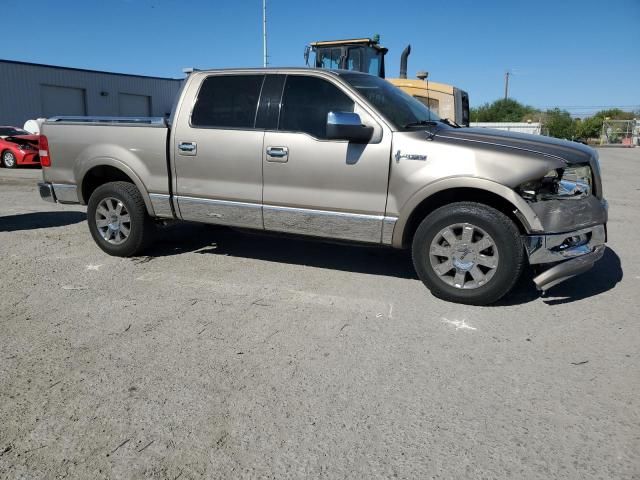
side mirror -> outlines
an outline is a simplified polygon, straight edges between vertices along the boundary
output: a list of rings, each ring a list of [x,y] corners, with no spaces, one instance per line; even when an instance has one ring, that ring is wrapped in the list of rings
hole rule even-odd
[[[347,140],[356,143],[367,143],[372,138],[374,127],[363,125],[359,115],[352,112],[334,112],[332,111],[327,114],[327,121],[326,130],[328,139],[341,140]]]

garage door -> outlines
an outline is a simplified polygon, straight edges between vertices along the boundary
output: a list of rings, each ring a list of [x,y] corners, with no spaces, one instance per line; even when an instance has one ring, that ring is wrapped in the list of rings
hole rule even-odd
[[[66,87],[47,85],[41,85],[42,112],[45,117],[49,117],[63,115],[86,115],[85,89]]]
[[[145,117],[150,116],[151,107],[151,100],[149,96],[123,93],[119,93],[119,115],[127,117]]]

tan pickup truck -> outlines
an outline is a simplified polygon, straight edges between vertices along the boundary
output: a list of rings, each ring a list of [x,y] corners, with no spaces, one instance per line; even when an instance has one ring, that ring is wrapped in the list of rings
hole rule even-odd
[[[88,205],[88,228],[99,247],[111,255],[128,256],[139,254],[152,238],[157,221],[185,220],[412,249],[415,271],[434,295],[447,300],[471,304],[489,304],[510,292],[528,261],[543,271],[533,280],[543,290],[588,269],[603,255],[606,237],[607,206],[603,196],[597,152],[580,144],[543,137],[458,127],[438,118],[427,107],[381,78],[360,73],[302,68],[196,71],[186,79],[170,119],[139,118],[56,117],[45,122],[39,147],[44,181],[38,186],[44,200]]]

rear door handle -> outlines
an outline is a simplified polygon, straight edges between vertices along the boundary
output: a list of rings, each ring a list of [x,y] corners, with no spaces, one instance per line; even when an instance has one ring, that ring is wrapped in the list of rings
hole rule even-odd
[[[267,147],[266,152],[267,156],[266,160],[270,162],[275,162],[284,163],[288,161],[288,155],[289,151],[287,147]]]
[[[179,142],[178,147],[180,155],[191,156],[195,156],[197,152],[197,146],[196,142]]]

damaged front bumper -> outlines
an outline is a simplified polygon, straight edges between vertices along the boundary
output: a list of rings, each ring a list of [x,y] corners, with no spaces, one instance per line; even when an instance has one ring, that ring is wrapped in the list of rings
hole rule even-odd
[[[544,291],[572,277],[585,272],[592,268],[594,263],[602,257],[605,249],[606,235],[606,224],[591,227],[559,234],[545,234],[524,236],[523,240],[529,259],[530,264],[534,265],[551,264],[557,264],[533,278],[537,288]]]

